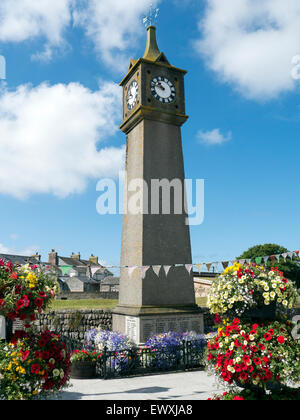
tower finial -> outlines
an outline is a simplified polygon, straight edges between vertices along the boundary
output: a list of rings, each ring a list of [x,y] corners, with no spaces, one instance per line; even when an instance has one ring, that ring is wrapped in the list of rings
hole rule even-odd
[[[158,17],[159,12],[159,8],[157,8],[153,9],[153,4],[151,4],[150,7],[149,15],[144,17],[143,22],[147,29],[149,26],[153,26],[155,23]]]
[[[158,57],[161,54],[157,44],[156,35],[156,29],[153,25],[157,19],[159,13],[159,9],[158,8],[154,9],[152,3],[150,7],[149,15],[144,18],[143,21],[147,29],[147,40],[146,49],[143,58],[150,60],[155,61]]]

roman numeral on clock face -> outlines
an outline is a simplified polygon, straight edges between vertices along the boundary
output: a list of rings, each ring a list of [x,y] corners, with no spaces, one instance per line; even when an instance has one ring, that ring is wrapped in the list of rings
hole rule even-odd
[[[150,87],[151,92],[155,99],[162,103],[166,104],[171,103],[175,100],[176,96],[176,89],[172,82],[167,78],[161,76],[157,76],[151,80]]]

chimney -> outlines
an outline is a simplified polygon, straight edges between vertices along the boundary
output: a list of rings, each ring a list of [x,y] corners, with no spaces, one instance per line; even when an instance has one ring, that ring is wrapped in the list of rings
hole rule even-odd
[[[37,254],[39,253],[37,251],[36,254],[31,256],[33,258],[35,258],[39,263],[41,260],[41,255]]]
[[[80,261],[80,252],[77,253],[79,254],[76,254],[72,253],[71,257],[72,259],[76,259],[76,260]]]
[[[53,266],[57,266],[58,264],[58,256],[54,249],[52,249],[52,250],[49,254],[48,262]]]
[[[90,263],[98,265],[99,264],[98,259],[98,257],[93,255],[92,253],[91,256],[89,259]]]

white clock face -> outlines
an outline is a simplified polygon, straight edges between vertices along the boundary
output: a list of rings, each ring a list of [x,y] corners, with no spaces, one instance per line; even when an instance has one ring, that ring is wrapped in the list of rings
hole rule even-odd
[[[172,82],[166,78],[161,76],[160,76],[153,78],[151,82],[151,92],[154,97],[159,101],[162,103],[170,103],[174,101],[176,97],[176,89]]]
[[[139,91],[138,83],[135,79],[130,85],[128,89],[128,91],[126,101],[128,109],[131,110],[133,109],[137,102]]]

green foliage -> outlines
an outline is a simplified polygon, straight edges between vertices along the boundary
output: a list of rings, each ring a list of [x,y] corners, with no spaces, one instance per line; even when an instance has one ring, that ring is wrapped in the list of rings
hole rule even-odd
[[[300,260],[299,258],[292,260],[288,258],[285,262],[282,256],[279,261],[273,261],[269,260],[266,264],[266,268],[270,269],[275,266],[281,271],[283,272],[285,277],[291,280],[296,283],[298,288],[300,288]],[[276,244],[266,244],[262,245],[257,245],[250,248],[237,258],[238,260],[243,259],[250,259],[253,263],[257,257],[262,257],[267,256],[276,255],[289,252],[286,248]]]

